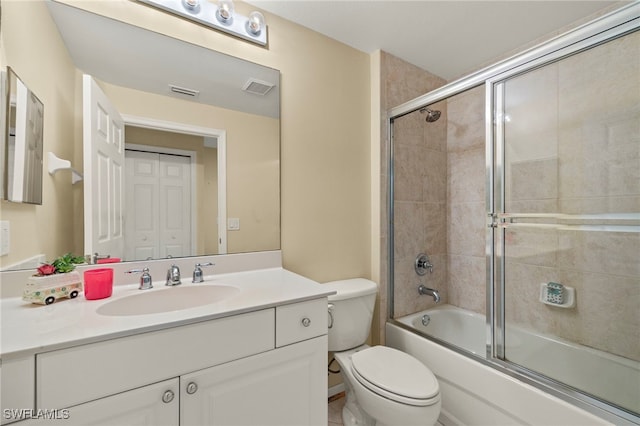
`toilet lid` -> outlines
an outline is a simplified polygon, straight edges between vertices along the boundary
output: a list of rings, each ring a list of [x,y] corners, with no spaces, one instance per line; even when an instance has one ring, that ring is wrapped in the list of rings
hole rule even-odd
[[[439,385],[433,373],[423,364],[412,356],[398,350],[383,346],[375,346],[353,354],[351,358],[354,375],[363,386],[376,393],[395,400],[412,405],[428,405],[432,402],[427,401],[439,395]]]

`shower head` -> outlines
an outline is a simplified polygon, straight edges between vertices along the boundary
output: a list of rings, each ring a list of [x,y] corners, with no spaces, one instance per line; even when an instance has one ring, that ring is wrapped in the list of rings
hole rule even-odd
[[[426,119],[427,122],[433,122],[437,121],[440,117],[441,115],[441,111],[437,110],[432,110],[428,108],[424,108],[420,109],[420,113],[425,113],[427,114]]]

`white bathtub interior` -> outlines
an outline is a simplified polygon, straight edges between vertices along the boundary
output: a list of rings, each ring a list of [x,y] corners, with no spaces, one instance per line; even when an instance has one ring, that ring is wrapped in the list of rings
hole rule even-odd
[[[510,360],[518,364],[527,366],[549,377],[603,399],[616,402],[632,411],[639,409],[640,399],[640,362],[631,360],[602,351],[584,347],[554,336],[543,335],[532,329],[513,326],[506,328],[507,340],[511,342],[507,350]],[[421,335],[429,336],[449,343],[484,359],[487,350],[486,339],[486,320],[485,316],[450,305],[445,304],[425,311],[405,316],[396,320],[416,330]],[[426,326],[423,319],[426,315],[429,319]]]

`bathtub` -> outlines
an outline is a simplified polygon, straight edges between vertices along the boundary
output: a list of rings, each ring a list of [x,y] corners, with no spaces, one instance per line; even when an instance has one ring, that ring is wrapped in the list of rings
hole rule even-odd
[[[483,361],[477,361],[422,337],[412,330],[450,343],[482,358],[486,355],[486,321],[484,316],[449,305],[442,306],[388,322],[386,326],[386,344],[409,353],[427,365],[438,378],[443,398],[441,424],[624,424],[625,420],[600,408],[577,400],[575,405],[567,402],[489,366]],[[640,363],[558,339],[510,326],[507,330],[507,356],[510,360],[604,399],[615,401],[619,405],[636,412],[640,411]],[[422,319],[425,314],[429,317],[428,325],[423,325]]]

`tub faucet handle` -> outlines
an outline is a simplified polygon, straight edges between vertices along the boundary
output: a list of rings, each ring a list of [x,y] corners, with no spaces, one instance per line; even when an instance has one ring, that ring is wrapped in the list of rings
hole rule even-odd
[[[427,255],[421,252],[417,257],[414,264],[415,270],[418,275],[422,276],[426,274],[427,270],[431,273],[433,273],[433,266],[429,259]]]

